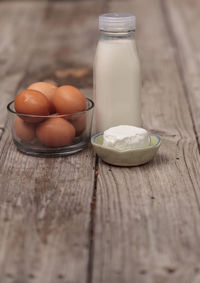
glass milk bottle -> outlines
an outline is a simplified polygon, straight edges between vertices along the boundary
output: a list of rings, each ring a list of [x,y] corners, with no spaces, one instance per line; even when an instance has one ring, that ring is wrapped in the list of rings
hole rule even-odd
[[[96,131],[100,132],[117,125],[131,125],[141,127],[141,105],[140,101],[141,83],[141,76],[140,65],[135,42],[134,33],[136,26],[136,17],[130,14],[117,14],[104,14],[99,17],[100,38],[97,46],[94,65],[94,87],[96,106]]]

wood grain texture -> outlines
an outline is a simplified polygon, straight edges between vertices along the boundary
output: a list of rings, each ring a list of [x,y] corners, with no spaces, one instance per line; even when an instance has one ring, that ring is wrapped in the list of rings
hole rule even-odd
[[[0,75],[0,83],[1,87],[0,94],[1,98],[0,111],[0,127],[4,129],[7,116],[6,104],[14,98],[16,90],[20,82],[23,77],[30,58],[35,41],[38,29],[39,29],[40,25],[46,5],[45,3],[38,3],[37,6],[32,2],[22,2],[20,1],[16,3],[4,2],[0,2]]]
[[[175,59],[177,50],[171,38],[163,12],[161,1],[154,0],[147,6],[147,1],[127,1],[126,10],[136,14],[138,20],[137,31],[137,41],[142,65],[143,77],[143,91],[142,95],[143,113],[143,124],[145,128],[161,135],[163,140],[160,152],[152,162],[144,166],[133,168],[120,168],[106,165],[100,161],[99,166],[96,193],[96,209],[93,258],[94,256],[93,275],[93,282],[98,283],[112,282],[119,283],[123,282],[174,283],[180,282],[187,283],[196,283],[200,281],[200,255],[199,251],[200,231],[199,223],[200,219],[200,182],[199,171],[200,159],[191,116],[179,70]],[[119,1],[110,1],[110,11],[124,11],[124,4]]]
[[[200,232],[200,183],[199,170],[200,160],[196,136],[199,128],[198,69],[197,63],[199,42],[197,37],[199,28],[198,11],[199,4],[197,0],[186,1],[154,0],[150,3],[144,0],[81,1],[16,1],[0,1],[0,33],[2,37],[0,44],[0,56],[1,107],[5,110],[6,103],[19,91],[35,81],[40,80],[54,81],[58,84],[71,83],[82,89],[86,95],[90,96],[92,92],[92,64],[97,36],[97,16],[102,12],[114,11],[131,12],[137,15],[137,42],[143,70],[143,88],[142,99],[144,128],[162,135],[163,141],[160,151],[152,163],[137,168],[121,168],[109,166],[100,161],[96,173],[98,177],[94,180],[95,170],[94,158],[91,148],[71,157],[42,159],[23,155],[17,151],[11,140],[9,127],[5,126],[5,112],[0,114],[0,185],[1,192],[0,203],[0,282],[7,283],[15,282],[55,283],[59,282],[132,283],[200,283],[200,254],[199,250]],[[190,37],[184,32],[187,28],[190,32]]]
[[[200,55],[200,43],[199,36],[200,23],[199,18],[200,2],[196,0],[188,1],[170,1],[162,1],[164,11],[168,21],[168,26],[172,36],[172,39],[177,49],[177,63],[185,86],[187,98],[189,102],[191,109],[192,116],[194,121],[196,133],[199,140],[200,136],[200,101],[199,97],[200,87],[200,69],[199,65]]]
[[[0,208],[0,282],[8,283],[13,282],[25,283],[29,282],[46,283],[68,282],[72,283],[87,282],[88,274],[90,235],[90,223],[91,203],[93,195],[94,171],[94,157],[91,148],[72,156],[64,158],[36,158],[24,155],[18,152],[12,142],[9,127],[7,126],[0,143],[0,185],[1,189]],[[18,84],[17,91],[24,89],[30,83],[37,80],[52,80],[58,84],[63,82],[68,83],[73,81],[78,86],[84,85],[84,94],[91,96],[91,67],[93,52],[95,45],[96,21],[100,6],[85,0],[83,4],[58,2],[54,3],[48,3],[43,12],[43,17],[31,48],[31,53],[27,54],[26,67],[21,66],[22,72]],[[38,2],[34,1],[30,3],[34,6],[34,12],[39,9]],[[24,33],[24,42],[29,40],[29,36]],[[33,12],[27,11],[27,18],[31,16]],[[80,21],[74,18],[75,11]],[[18,52],[12,60],[17,60]],[[12,64],[6,68],[11,70]],[[24,11],[22,5],[20,11]]]
[[[89,238],[90,204],[92,198],[93,186],[93,164],[92,151],[88,149],[78,154],[64,158],[50,158],[46,159],[42,158],[28,157],[16,151],[16,149],[11,140],[10,133],[10,129],[6,128],[5,134],[3,135],[0,147],[1,156],[0,161],[1,196],[0,203],[0,282],[86,282],[87,273]]]

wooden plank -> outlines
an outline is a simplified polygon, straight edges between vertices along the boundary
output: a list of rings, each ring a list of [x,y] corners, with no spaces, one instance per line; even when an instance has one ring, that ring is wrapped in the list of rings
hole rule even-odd
[[[92,151],[88,149],[78,154],[64,158],[50,158],[46,159],[42,158],[28,157],[16,151],[16,149],[11,140],[9,128],[4,133],[0,146],[1,157],[0,162],[1,195],[0,204],[0,281],[3,282],[65,282],[86,282],[87,278],[88,251],[89,243],[88,235],[90,219],[90,203],[92,198],[93,188],[93,170]]]
[[[14,98],[16,90],[25,72],[32,50],[34,43],[43,15],[46,4],[44,3],[38,3],[36,6],[34,2],[29,2],[27,3],[19,1],[18,3],[0,2],[0,35],[1,39],[0,44],[0,66],[1,64],[0,73],[1,96],[0,113],[0,127],[4,128],[6,122],[7,114],[6,106],[8,102]]]
[[[92,281],[96,283],[110,282],[117,283],[125,282],[174,283],[180,282],[185,283],[197,283],[200,279],[200,271],[199,267],[200,257],[199,251],[200,231],[199,223],[200,219],[200,194],[199,190],[200,184],[199,169],[200,161],[198,149],[189,108],[180,75],[176,63],[176,47],[173,43],[165,22],[162,8],[159,0],[153,0],[149,4],[144,0],[127,1],[126,10],[136,14],[138,23],[137,34],[138,47],[142,64],[143,78],[143,89],[142,98],[144,127],[161,135],[163,140],[160,152],[152,162],[144,166],[133,168],[121,168],[109,166],[101,162],[99,164],[96,193],[95,227],[93,249],[92,255],[94,259]],[[117,1],[110,1],[109,11],[124,11],[124,3]]]
[[[46,159],[30,157],[17,152],[12,142],[9,130],[6,126],[0,145],[0,174],[1,184],[0,213],[0,282],[18,282],[23,283],[32,282],[43,283],[68,282],[72,283],[87,282],[90,241],[90,223],[91,203],[93,195],[94,172],[93,168],[94,164],[93,152],[90,148],[78,154],[64,158],[50,158]],[[53,80],[56,84],[74,82],[77,87],[83,86],[85,95],[91,95],[91,74],[92,54],[95,47],[95,40],[97,15],[101,6],[87,1],[83,3],[59,2],[49,3],[35,40],[32,55],[28,62],[25,74],[21,80],[18,91],[25,88],[29,83],[39,80]]]
[[[200,98],[199,100],[200,82],[199,80],[200,74],[199,60],[200,56],[200,48],[199,31],[200,27],[199,16],[200,4],[198,0],[186,1],[170,1],[163,1],[163,8],[167,17],[168,27],[171,33],[173,42],[177,49],[177,54],[176,59],[183,79],[185,83],[185,86],[187,98],[190,104],[192,115],[194,121],[196,134],[200,140]]]

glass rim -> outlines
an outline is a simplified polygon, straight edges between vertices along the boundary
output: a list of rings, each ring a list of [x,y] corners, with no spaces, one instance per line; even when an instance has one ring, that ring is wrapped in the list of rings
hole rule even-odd
[[[15,100],[12,100],[12,101],[8,103],[7,108],[8,112],[9,112],[16,115],[24,117],[39,118],[59,118],[75,116],[79,114],[79,115],[85,113],[89,112],[90,110],[94,108],[95,104],[92,99],[90,99],[86,97],[87,102],[91,103],[90,104],[87,108],[87,109],[82,111],[76,112],[69,114],[59,114],[55,113],[48,115],[36,115],[20,113],[15,111],[16,110],[11,109],[12,104],[14,104]],[[55,114],[57,115],[54,115]]]

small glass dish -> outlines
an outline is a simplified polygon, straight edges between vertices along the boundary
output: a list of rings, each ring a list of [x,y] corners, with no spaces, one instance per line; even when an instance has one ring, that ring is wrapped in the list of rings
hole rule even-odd
[[[87,106],[86,110],[70,114],[61,115],[55,114],[44,116],[21,114],[16,112],[14,106],[14,101],[12,101],[6,106],[9,114],[9,126],[11,127],[12,137],[17,149],[25,154],[44,157],[63,156],[72,154],[81,151],[87,146],[90,141],[91,132],[93,115],[94,102],[90,99],[86,97]]]

